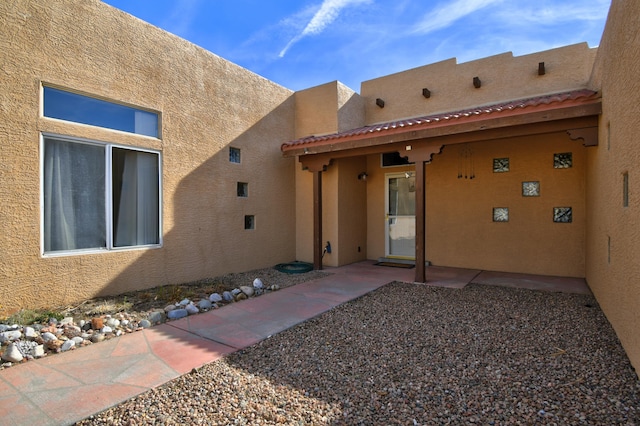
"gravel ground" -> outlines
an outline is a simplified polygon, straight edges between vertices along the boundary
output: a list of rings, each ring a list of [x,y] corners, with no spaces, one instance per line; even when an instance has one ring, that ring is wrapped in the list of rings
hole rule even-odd
[[[554,293],[476,285],[457,290],[402,283],[392,283],[376,291],[211,364],[79,423],[85,425],[119,424],[294,425],[338,424],[385,425],[481,424],[510,425],[631,425],[640,424],[640,384],[617,338],[592,296]]]

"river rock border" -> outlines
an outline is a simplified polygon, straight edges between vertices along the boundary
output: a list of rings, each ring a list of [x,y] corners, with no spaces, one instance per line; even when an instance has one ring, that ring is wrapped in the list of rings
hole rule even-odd
[[[220,308],[225,305],[279,290],[280,286],[276,284],[265,286],[260,278],[256,278],[251,285],[241,286],[221,293],[212,293],[209,297],[197,301],[186,299],[168,305],[162,310],[153,310],[143,315],[132,315],[126,312],[96,316],[88,320],[83,319],[76,322],[73,317],[66,317],[59,321],[54,318],[49,319],[47,324],[22,325],[18,324],[0,324],[0,370],[20,363],[87,346],[170,321]]]

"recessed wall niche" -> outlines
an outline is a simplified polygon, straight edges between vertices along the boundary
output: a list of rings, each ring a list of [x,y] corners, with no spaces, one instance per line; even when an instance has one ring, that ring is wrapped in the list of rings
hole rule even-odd
[[[247,230],[251,230],[255,229],[255,216],[253,215],[245,215],[244,218],[244,229]]]
[[[230,147],[229,150],[229,161],[232,163],[241,163],[241,150],[238,148]]]
[[[242,182],[237,182],[237,196],[240,197],[248,197],[248,183]]]

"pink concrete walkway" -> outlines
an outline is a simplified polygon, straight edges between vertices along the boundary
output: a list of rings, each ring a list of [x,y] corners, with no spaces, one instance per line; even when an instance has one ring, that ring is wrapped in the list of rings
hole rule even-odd
[[[256,343],[270,336],[372,291],[392,281],[413,282],[415,270],[411,269],[375,266],[371,260],[338,268],[326,269],[331,275],[258,297],[228,305],[216,310],[192,316],[80,349],[29,362],[0,371],[0,423],[4,425],[60,425],[71,424],[167,382],[205,364],[215,361],[228,354]],[[427,272],[428,285],[460,288],[484,276],[483,283],[526,287],[531,282],[547,290],[579,292],[589,292],[584,280],[528,276],[515,276],[452,268],[428,267]]]

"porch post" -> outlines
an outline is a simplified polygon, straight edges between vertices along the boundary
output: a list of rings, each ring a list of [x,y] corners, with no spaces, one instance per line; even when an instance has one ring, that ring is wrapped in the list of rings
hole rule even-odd
[[[314,270],[322,270],[322,190],[322,171],[318,170],[313,171],[313,192],[314,206],[313,211],[314,229],[313,233],[314,255]]]
[[[415,191],[416,214],[415,218],[416,222],[415,227],[416,231],[415,240],[415,282],[426,283],[425,265],[426,261],[425,238],[425,161],[416,161],[415,166],[416,175],[415,182],[416,193]]]
[[[415,173],[416,171],[415,185],[416,189],[415,194],[415,229],[416,233],[415,238],[415,282],[426,283],[426,237],[425,233],[426,227],[425,195],[426,191],[425,184],[425,178],[426,164],[430,162],[433,155],[442,151],[443,146],[441,142],[431,142],[427,141],[426,143],[417,143],[414,145],[406,145],[405,149],[400,155],[404,154],[411,162],[415,163]]]
[[[323,239],[322,232],[322,174],[331,163],[331,157],[327,155],[310,155],[300,157],[299,160],[302,164],[304,168],[313,174],[313,226],[314,270],[322,270],[322,254],[323,248],[322,243]]]

